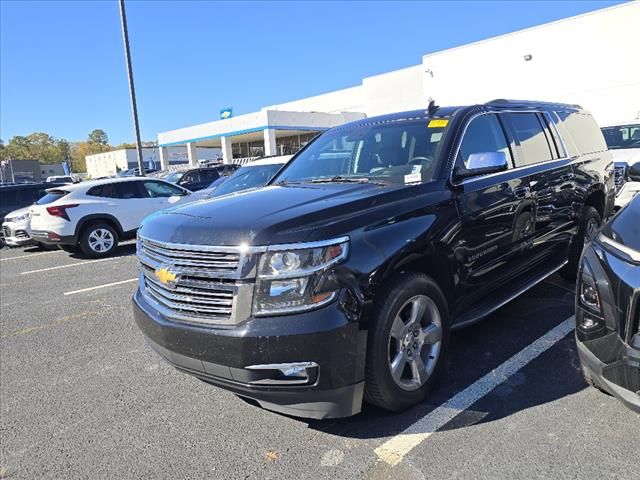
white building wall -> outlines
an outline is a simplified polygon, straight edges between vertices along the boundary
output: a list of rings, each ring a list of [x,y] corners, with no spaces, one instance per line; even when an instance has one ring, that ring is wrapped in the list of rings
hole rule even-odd
[[[290,102],[265,107],[261,110],[279,111],[340,113],[345,112],[360,112],[370,116],[426,107],[429,102],[425,100],[423,87],[422,64],[378,75],[364,78],[362,85],[323,94]]]
[[[348,122],[360,119],[364,117],[363,113],[353,112],[327,113],[325,112],[315,112],[310,116],[309,112],[291,111],[277,111],[271,110],[265,112],[270,127],[286,126],[287,127],[295,126],[304,127],[311,129],[316,128],[320,130],[331,127],[341,125]]]
[[[365,101],[363,87],[360,85],[310,97],[265,107],[261,110],[277,110],[307,112],[325,112],[329,113],[350,112],[362,112],[365,107]]]
[[[547,24],[423,57],[424,83],[424,97],[432,96],[438,105],[456,105],[485,102],[497,98],[525,99],[576,103],[591,111],[600,124],[629,120],[637,117],[640,112],[640,1],[626,4]],[[531,61],[524,61],[524,55],[532,55]]]
[[[88,177],[95,178],[114,175],[121,171],[138,167],[137,153],[135,149],[123,149],[119,150],[86,156],[85,159]],[[173,164],[188,163],[187,149],[183,146],[168,147],[169,164]],[[160,168],[160,157],[159,148],[143,147],[143,161],[146,167],[152,158],[155,162],[157,168]],[[215,148],[197,147],[198,158],[202,160],[212,160],[218,158],[221,152],[220,148]]]
[[[365,78],[363,82],[363,90],[365,101],[365,107],[363,111],[369,116],[423,108],[428,107],[428,99],[424,96],[423,81],[423,68],[421,64],[411,67],[397,70],[383,74]]]

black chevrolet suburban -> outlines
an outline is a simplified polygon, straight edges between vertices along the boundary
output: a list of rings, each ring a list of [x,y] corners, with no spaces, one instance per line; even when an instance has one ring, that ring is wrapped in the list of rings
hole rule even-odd
[[[424,400],[448,360],[450,331],[478,321],[556,271],[574,279],[584,242],[611,212],[615,194],[612,159],[593,116],[576,105],[500,100],[485,104],[460,107],[437,107],[364,119],[328,130],[295,155],[265,188],[223,196],[147,217],[139,231],[140,286],[133,298],[135,320],[153,349],[178,369],[254,401],[268,409],[302,417],[320,418],[343,417],[359,413],[363,400],[396,412]]]
[[[639,194],[604,227],[599,234],[584,250],[578,274],[576,306],[576,339],[583,371],[588,383],[615,396],[632,409],[640,412],[640,195]]]

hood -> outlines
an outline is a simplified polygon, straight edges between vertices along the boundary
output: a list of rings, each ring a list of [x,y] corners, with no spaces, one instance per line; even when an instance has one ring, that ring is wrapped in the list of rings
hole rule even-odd
[[[612,154],[612,156],[614,163],[624,163],[628,166],[640,161],[640,148],[631,148],[629,149],[613,149],[608,151]]]
[[[301,185],[275,185],[197,202],[153,215],[144,220],[140,232],[142,236],[166,242],[226,246],[242,244],[255,245],[279,244],[321,240],[345,234],[355,229],[365,227],[437,201],[445,194],[441,186],[437,189],[433,184],[385,186],[370,184],[305,184]]]
[[[602,235],[636,252],[640,255],[640,194],[634,197],[625,208],[622,209],[602,230]]]

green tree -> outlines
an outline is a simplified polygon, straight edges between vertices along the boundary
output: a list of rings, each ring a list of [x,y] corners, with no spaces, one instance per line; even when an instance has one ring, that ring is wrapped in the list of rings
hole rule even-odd
[[[15,136],[10,139],[7,145],[2,145],[1,154],[3,159],[28,160],[36,160],[43,164],[54,163],[58,163],[64,160],[68,154],[68,142],[63,139],[57,139],[47,133],[41,132],[35,132],[25,136]]]
[[[67,160],[71,158],[71,146],[67,140],[63,139],[59,139],[58,142],[58,148],[63,159],[63,160]]]
[[[105,131],[101,129],[95,129],[89,133],[88,138],[88,142],[98,144],[104,145],[108,145],[108,137]]]

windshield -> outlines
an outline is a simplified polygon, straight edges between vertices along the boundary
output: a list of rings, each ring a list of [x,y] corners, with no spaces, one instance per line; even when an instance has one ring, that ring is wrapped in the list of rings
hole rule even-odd
[[[368,181],[394,184],[427,182],[433,178],[440,146],[449,120],[422,118],[418,120],[403,120],[367,123],[354,126],[334,129],[322,135],[298,155],[293,162],[277,177],[277,182],[315,182]]]
[[[242,167],[233,174],[225,179],[225,181],[214,190],[211,197],[215,197],[226,194],[233,193],[253,188],[265,186],[284,164],[269,164],[267,165],[259,165]]]
[[[184,176],[184,172],[174,172],[169,174],[163,179],[171,183],[176,183]]]
[[[631,124],[627,125],[623,125],[601,128],[607,145],[609,149],[619,149],[640,148],[640,124]]]

